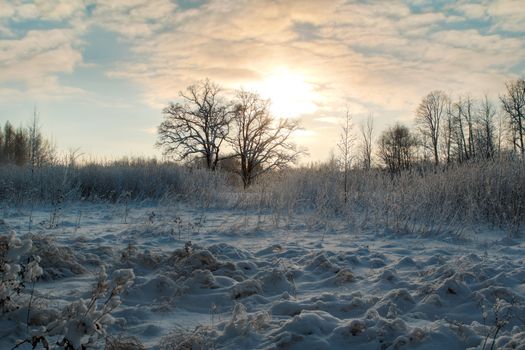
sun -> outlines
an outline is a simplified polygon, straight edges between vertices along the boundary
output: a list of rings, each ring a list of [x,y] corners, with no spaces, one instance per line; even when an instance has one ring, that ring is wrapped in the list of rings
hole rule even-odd
[[[317,108],[316,101],[318,97],[311,83],[308,83],[302,75],[294,72],[286,68],[276,68],[261,81],[254,84],[253,88],[265,98],[271,99],[271,110],[274,115],[279,118],[294,118],[304,114],[314,113]]]

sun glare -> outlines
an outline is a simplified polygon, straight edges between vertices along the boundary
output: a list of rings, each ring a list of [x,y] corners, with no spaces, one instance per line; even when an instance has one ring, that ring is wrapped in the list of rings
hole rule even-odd
[[[303,114],[314,113],[317,108],[315,102],[317,95],[311,84],[305,81],[304,77],[285,68],[279,68],[268,74],[264,80],[254,84],[253,88],[264,97],[271,99],[271,110],[278,118],[293,118]]]

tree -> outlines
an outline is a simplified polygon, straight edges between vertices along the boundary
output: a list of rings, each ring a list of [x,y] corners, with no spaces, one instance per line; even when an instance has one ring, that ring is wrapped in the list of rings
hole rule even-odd
[[[379,140],[379,148],[378,155],[391,174],[395,174],[410,168],[414,159],[414,150],[417,145],[417,139],[411,134],[409,129],[405,125],[396,124],[396,125],[384,131]]]
[[[15,131],[13,127],[8,120],[5,124],[4,129],[4,148],[3,146],[4,159],[8,162],[10,162],[14,160],[14,155],[15,151],[14,144],[15,135]]]
[[[482,154],[483,158],[489,159],[493,157],[495,153],[495,131],[494,118],[496,114],[495,108],[486,95],[480,105],[479,115],[476,120],[477,126],[477,135],[476,140],[478,151]]]
[[[340,140],[337,146],[339,151],[339,162],[343,172],[343,182],[344,198],[344,202],[347,203],[348,191],[348,175],[351,165],[353,157],[353,146],[355,138],[352,134],[352,129],[351,116],[347,108],[346,114],[341,130],[340,136]]]
[[[443,146],[442,144],[442,149],[444,149],[446,164],[451,163],[452,159],[452,148],[454,137],[454,117],[453,113],[452,104],[449,99],[446,109],[446,113],[442,132],[443,137],[442,138]]]
[[[20,166],[30,164],[32,174],[35,168],[41,166],[45,163],[53,160],[55,153],[55,147],[46,139],[42,135],[35,116],[32,125],[27,128],[19,127],[15,129],[8,120],[5,124],[4,131],[0,130],[0,163],[14,163]]]
[[[13,148],[14,154],[13,153],[15,165],[21,166],[26,164],[29,158],[29,138],[25,129],[21,128],[16,129],[14,136]]]
[[[455,155],[459,164],[467,160],[468,160],[468,149],[464,131],[463,120],[464,101],[460,97],[457,102],[452,105],[452,136],[454,142],[455,148]]]
[[[515,148],[521,153],[522,157],[525,157],[525,146],[524,142],[525,124],[525,79],[519,79],[515,81],[506,82],[506,94],[499,97],[503,108],[507,116],[513,133],[513,137],[512,141]]]
[[[372,113],[367,118],[365,123],[361,123],[360,127],[361,137],[362,137],[360,154],[361,152],[361,162],[365,170],[371,169],[372,161],[372,143],[374,128],[374,119]]]
[[[37,128],[36,105],[35,107],[33,117],[33,122],[30,128],[29,127],[30,145],[30,160],[31,178],[33,178],[34,174],[35,164],[36,166],[37,150],[41,144],[41,138],[37,137],[37,135],[40,136]]]
[[[453,103],[449,103],[450,108],[447,108],[447,116],[445,121],[446,125],[443,136],[448,139],[449,151],[447,160],[451,160],[453,156],[459,163],[471,160],[484,155],[486,151],[487,144],[485,143],[492,141],[493,133],[491,117],[493,118],[491,105],[487,98],[483,101],[478,102],[468,95],[465,97],[459,97],[457,101]]]
[[[0,164],[3,163],[4,159],[4,138],[3,131],[0,125]]]
[[[165,155],[177,153],[181,161],[194,157],[205,159],[206,167],[212,171],[216,169],[219,160],[221,147],[229,132],[229,127],[232,114],[230,106],[219,97],[222,88],[206,79],[188,87],[185,92],[179,92],[182,103],[171,104],[163,110],[164,119],[158,129],[158,137],[157,146],[162,147]]]
[[[433,154],[435,166],[439,164],[439,146],[440,124],[443,117],[446,111],[446,107],[448,103],[448,97],[443,91],[432,91],[424,98],[418,107],[416,113],[416,122],[423,137],[430,139],[431,144],[430,146]]]
[[[294,163],[302,152],[296,146],[290,139],[291,134],[299,128],[297,122],[284,119],[275,120],[269,112],[270,101],[262,99],[258,94],[241,90],[237,94],[233,117],[233,123],[235,131],[229,140],[235,156],[240,160],[240,174],[245,188],[249,186],[256,177],[271,170],[282,168]]]

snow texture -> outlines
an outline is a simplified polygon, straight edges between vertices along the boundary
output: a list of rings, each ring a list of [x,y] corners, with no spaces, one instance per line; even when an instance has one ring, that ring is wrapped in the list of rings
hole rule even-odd
[[[5,305],[0,315],[0,349],[10,349],[20,341],[47,331],[53,345],[65,338],[74,349],[80,349],[82,343],[97,349],[120,338],[154,349],[204,348],[245,349],[467,349],[525,349],[525,245],[521,239],[501,240],[487,232],[459,238],[445,235],[421,238],[375,230],[358,230],[348,224],[334,220],[329,233],[305,229],[306,218],[299,215],[285,223],[255,211],[188,208],[182,205],[167,206],[135,205],[125,209],[121,206],[73,203],[61,212],[61,222],[53,228],[46,224],[51,208],[41,208],[34,212],[34,221],[43,223],[27,233],[28,214],[23,210],[6,210],[0,225],[0,246],[4,246],[2,280],[25,282],[17,295],[3,282],[0,297],[11,295],[11,305]],[[30,282],[35,280],[28,328],[26,324],[27,307],[32,291]],[[31,349],[28,342],[18,348]],[[82,220],[75,223],[80,211]],[[23,270],[22,280],[16,279]]]

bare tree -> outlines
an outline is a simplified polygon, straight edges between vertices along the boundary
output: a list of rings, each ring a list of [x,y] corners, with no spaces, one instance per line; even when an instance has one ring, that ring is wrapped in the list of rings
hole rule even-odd
[[[434,159],[434,164],[439,165],[439,144],[440,124],[443,117],[446,112],[446,107],[448,103],[448,97],[443,91],[432,91],[421,102],[416,112],[416,122],[423,137],[430,139],[431,144],[430,145]]]
[[[391,174],[395,174],[410,168],[414,160],[414,150],[417,145],[417,139],[411,134],[409,129],[405,125],[396,124],[396,125],[384,131],[379,140],[379,146],[378,155]]]
[[[498,158],[500,158],[503,152],[504,143],[506,135],[506,121],[505,117],[504,112],[500,110],[497,114],[496,118],[496,128],[495,145]]]
[[[240,161],[240,174],[245,188],[249,186],[257,176],[274,169],[283,168],[296,161],[301,152],[290,139],[291,134],[298,128],[297,122],[284,119],[274,120],[269,111],[270,102],[261,98],[258,94],[240,90],[237,94],[237,99],[234,109],[233,124],[236,130],[229,140],[235,155]]]
[[[366,120],[367,121],[360,124],[361,140],[361,147],[360,151],[361,155],[361,161],[364,169],[367,170],[371,169],[372,161],[372,143],[374,128],[374,119],[371,113]]]
[[[3,131],[0,124],[0,163],[3,163],[4,161],[4,155],[5,157],[4,150],[4,138]]]
[[[165,154],[177,154],[182,161],[191,158],[200,158],[205,160],[208,169],[215,170],[219,159],[221,147],[228,134],[232,114],[230,106],[222,101],[220,97],[221,88],[207,79],[188,87],[185,92],[179,93],[183,103],[171,104],[163,110],[164,119],[158,129],[158,137],[157,146],[162,147]]]
[[[525,157],[525,145],[524,141],[525,125],[525,79],[519,79],[515,81],[506,82],[506,94],[499,97],[502,104],[503,108],[507,115],[513,132],[513,143],[515,148],[520,152],[523,157]]]
[[[4,144],[3,149],[4,157],[5,161],[10,162],[14,161],[15,147],[15,130],[9,121],[6,121],[4,128]]]
[[[465,137],[463,117],[464,109],[464,103],[463,99],[459,98],[458,101],[453,104],[452,120],[453,128],[453,137],[456,148],[455,152],[458,162],[462,163],[467,160],[469,156],[466,138]]]
[[[453,150],[452,149],[454,137],[454,120],[453,109],[451,101],[449,100],[446,107],[446,111],[445,118],[443,126],[442,135],[442,140],[443,144],[442,148],[445,156],[446,164],[450,164],[452,161],[452,154]]]
[[[466,132],[467,136],[466,151],[467,159],[473,159],[476,157],[475,130],[475,126],[476,122],[475,117],[475,106],[476,102],[471,96],[467,95],[464,99],[463,107],[460,114],[464,120],[464,124],[467,128]]]
[[[36,164],[36,159],[37,151],[39,144],[40,139],[37,139],[37,126],[36,107],[35,105],[33,117],[33,122],[29,130],[30,140],[30,162],[31,176],[31,180],[33,179],[35,166]]]
[[[340,140],[337,146],[339,151],[339,162],[343,172],[343,182],[344,198],[344,202],[347,203],[348,193],[348,178],[349,172],[353,158],[353,146],[355,138],[352,134],[352,119],[348,109],[347,109],[344,121],[342,127],[341,126]]]
[[[476,120],[477,137],[476,138],[477,148],[484,158],[488,159],[493,157],[495,153],[495,130],[494,119],[496,114],[496,110],[486,94],[479,108],[479,114]]]
[[[52,161],[55,156],[56,151],[54,147],[49,140],[45,139],[41,133],[37,115],[36,109],[35,107],[32,125],[28,128],[29,142],[28,146],[29,152],[29,159],[31,171],[31,176],[33,177],[35,169],[41,167],[45,163],[53,162]]]

